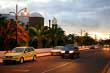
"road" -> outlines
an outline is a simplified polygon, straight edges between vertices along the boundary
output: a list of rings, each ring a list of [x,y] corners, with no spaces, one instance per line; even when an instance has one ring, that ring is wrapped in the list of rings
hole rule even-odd
[[[0,66],[0,73],[103,73],[103,72],[105,69],[107,64],[110,59],[110,51],[98,50],[84,50],[86,51],[81,51],[80,58],[76,59],[63,59],[59,56],[53,56],[41,57],[36,60],[38,61],[30,62],[26,62],[23,64],[16,64],[10,65],[12,64],[6,65],[5,65],[1,63]]]

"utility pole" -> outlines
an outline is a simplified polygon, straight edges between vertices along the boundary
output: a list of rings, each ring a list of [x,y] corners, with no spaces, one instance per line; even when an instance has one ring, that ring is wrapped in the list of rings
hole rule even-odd
[[[49,30],[51,25],[51,20],[49,20]]]
[[[18,10],[18,5],[16,3],[16,12],[11,12],[9,13],[14,13],[15,14],[16,24],[16,46],[18,46],[18,34],[17,36],[18,30],[18,24],[19,26],[18,22],[18,18],[20,13],[23,14],[24,14],[24,16],[26,16],[30,13],[27,12],[27,8],[25,8]]]
[[[18,46],[18,38],[17,34],[18,30],[18,5],[16,5],[16,14],[15,12],[16,20],[16,46]]]
[[[82,28],[80,33],[81,35],[82,38],[82,32],[83,34]]]
[[[82,28],[80,32],[81,40],[81,49],[82,47],[82,37],[83,31]]]
[[[109,35],[109,40],[110,38],[110,33]]]
[[[95,33],[94,37],[96,41],[97,39],[97,35]]]
[[[81,38],[83,36],[83,32],[84,32],[86,31],[81,29],[80,34]]]

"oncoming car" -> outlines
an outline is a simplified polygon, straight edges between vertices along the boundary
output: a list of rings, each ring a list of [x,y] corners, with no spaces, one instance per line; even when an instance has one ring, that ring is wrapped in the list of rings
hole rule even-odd
[[[51,50],[51,55],[60,55],[61,53],[60,52],[62,48],[63,50],[64,46],[57,46],[55,47]]]
[[[16,62],[23,63],[24,61],[31,60],[36,60],[36,53],[33,47],[18,47],[14,48],[11,52],[6,53],[3,57],[3,63],[7,64],[5,63],[9,62]]]
[[[69,45],[65,45],[64,48],[63,50],[62,48],[61,54],[62,58],[68,57],[71,58],[79,57],[80,53],[79,48],[78,47],[73,45],[74,44],[67,44]]]

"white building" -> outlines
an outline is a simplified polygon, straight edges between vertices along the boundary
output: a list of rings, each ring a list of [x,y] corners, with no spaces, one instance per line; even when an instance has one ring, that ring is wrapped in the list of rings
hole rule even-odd
[[[19,16],[18,18],[18,22],[19,21],[22,23],[27,24],[29,21],[29,17],[23,16]],[[16,20],[16,17],[14,15],[6,14],[0,14],[0,17],[6,17],[8,19],[12,19]]]

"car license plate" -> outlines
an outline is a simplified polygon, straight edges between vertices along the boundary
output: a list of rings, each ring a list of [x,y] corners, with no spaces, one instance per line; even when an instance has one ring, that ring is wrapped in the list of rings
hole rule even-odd
[[[68,56],[70,54],[65,54],[65,56]]]

